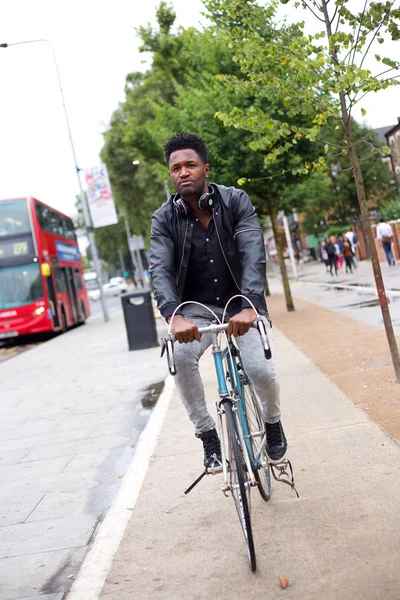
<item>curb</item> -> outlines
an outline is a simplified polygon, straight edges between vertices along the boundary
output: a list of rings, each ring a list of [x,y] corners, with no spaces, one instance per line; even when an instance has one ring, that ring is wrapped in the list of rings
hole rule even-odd
[[[119,546],[137,500],[149,466],[150,460],[156,446],[161,428],[165,419],[175,387],[173,377],[169,375],[165,381],[165,386],[144,430],[141,434],[132,461],[125,474],[119,491],[114,501],[108,511],[95,536],[94,541],[82,564],[77,577],[66,597],[70,600],[97,600],[102,590],[114,556]]]

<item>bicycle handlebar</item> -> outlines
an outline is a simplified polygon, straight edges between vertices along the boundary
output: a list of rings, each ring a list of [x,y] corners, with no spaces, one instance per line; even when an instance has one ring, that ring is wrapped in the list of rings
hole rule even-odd
[[[163,356],[166,349],[167,353],[167,361],[170,374],[174,376],[177,374],[174,356],[174,344],[177,340],[176,336],[172,333],[169,333],[166,337],[161,340],[162,341],[161,356]],[[264,355],[267,360],[271,359],[272,355],[271,349],[269,344],[268,335],[262,317],[258,316],[255,322],[251,326],[252,328],[256,328],[259,332],[264,352]],[[217,334],[223,331],[227,331],[229,324],[210,324],[209,326],[198,328],[200,334],[212,333]]]

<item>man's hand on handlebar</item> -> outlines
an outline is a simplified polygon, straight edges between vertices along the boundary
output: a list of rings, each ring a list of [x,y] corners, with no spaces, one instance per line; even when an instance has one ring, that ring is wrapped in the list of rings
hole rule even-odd
[[[194,323],[190,321],[185,319],[182,315],[175,315],[172,322],[171,331],[175,336],[179,343],[189,343],[195,340],[201,343],[201,336],[199,332],[198,328]],[[170,319],[167,320],[170,322]]]
[[[241,336],[247,333],[257,317],[255,311],[251,308],[246,308],[229,319],[228,335],[233,335],[234,337]]]

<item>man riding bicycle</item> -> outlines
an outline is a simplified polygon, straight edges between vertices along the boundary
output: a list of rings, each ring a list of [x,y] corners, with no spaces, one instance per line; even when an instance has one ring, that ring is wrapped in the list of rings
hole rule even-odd
[[[273,345],[271,327],[264,295],[266,272],[266,259],[263,235],[253,205],[244,191],[207,182],[210,169],[205,142],[198,136],[187,133],[178,133],[168,140],[164,147],[170,177],[176,192],[152,216],[150,259],[150,272],[156,300],[161,314],[169,323],[174,312],[183,301],[195,301],[209,307],[221,320],[224,308],[229,299],[238,294],[245,296],[232,301],[228,306],[229,326],[228,333],[234,336],[239,346],[245,371],[252,382],[262,403],[266,435],[266,448],[271,464],[277,464],[285,458],[287,443],[281,423],[279,383],[275,370],[274,357],[267,361],[256,329],[249,329],[257,317],[251,303],[264,318],[272,349]],[[202,440],[204,448],[204,466],[213,472],[221,467],[221,454],[220,443],[213,419],[207,410],[203,386],[199,371],[199,359],[211,342],[210,334],[200,336],[198,327],[209,325],[213,320],[212,314],[201,305],[187,304],[177,311],[171,324],[171,330],[179,343],[175,347],[176,385],[187,412],[195,427],[195,435]]]

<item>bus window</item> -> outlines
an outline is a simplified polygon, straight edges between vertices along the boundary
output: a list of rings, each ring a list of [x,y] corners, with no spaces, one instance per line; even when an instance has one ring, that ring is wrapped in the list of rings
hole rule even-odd
[[[71,219],[65,218],[63,220],[64,232],[64,236],[69,239],[75,241],[77,241],[76,233],[75,233],[73,221]]]
[[[43,299],[42,282],[39,263],[25,265],[0,268],[0,310],[21,306]]]
[[[36,204],[35,206],[36,212],[39,222],[41,229],[46,231],[55,235],[64,236],[63,219],[61,216],[52,210],[42,205]]]
[[[31,228],[27,203],[26,200],[16,200],[12,201],[5,201],[0,203],[0,237],[5,236],[17,235],[31,232]]]

